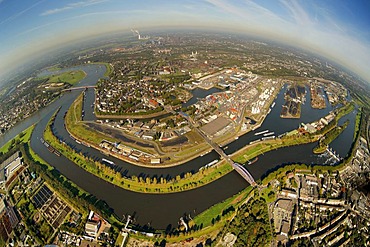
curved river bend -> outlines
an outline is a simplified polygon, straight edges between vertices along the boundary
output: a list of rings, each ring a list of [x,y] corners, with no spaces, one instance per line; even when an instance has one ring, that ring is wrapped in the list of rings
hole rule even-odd
[[[48,121],[54,112],[61,106],[54,125],[54,131],[58,136],[79,150],[97,159],[106,157],[98,151],[78,144],[69,136],[64,127],[63,116],[81,91],[73,91],[65,94],[47,107],[19,124],[5,135],[0,138],[0,146],[26,128],[38,121],[31,138],[31,148],[46,161],[83,189],[101,199],[105,200],[118,216],[125,214],[135,215],[138,224],[148,224],[154,228],[163,229],[169,225],[176,226],[180,217],[185,214],[197,214],[217,203],[239,192],[249,184],[234,171],[218,180],[197,189],[173,194],[145,194],[128,191],[113,185],[87,172],[62,156],[59,157],[49,152],[39,140]],[[303,107],[301,120],[281,119],[279,115],[284,99],[282,89],[275,102],[275,106],[265,120],[261,127],[254,131],[246,134],[229,144],[225,151],[229,154],[241,148],[257,138],[253,133],[268,129],[277,135],[296,128],[300,122],[311,122],[325,115],[332,109],[330,106],[323,110],[315,110],[310,107],[310,96],[308,92],[306,103]],[[312,154],[312,148],[317,144],[313,143],[304,145],[279,149],[267,153],[259,157],[258,161],[247,167],[256,180],[281,164],[296,162],[311,164],[323,163],[327,158]],[[215,159],[219,159],[218,154],[213,151],[206,155],[197,158],[182,165],[170,168],[153,169],[135,166],[117,159],[110,157],[128,176],[144,174],[152,176],[174,177],[179,174],[197,170]],[[355,111],[345,117],[343,121],[349,118],[351,122],[347,128],[331,145],[342,158],[347,154],[353,137],[355,116]],[[83,69],[87,75],[77,86],[93,85],[105,74],[105,67],[101,65],[86,65],[68,69],[68,70]],[[85,117],[92,115],[91,103],[94,97],[93,90],[89,89],[86,94],[85,109]],[[195,92],[194,97],[199,97]],[[343,145],[344,141],[349,145]]]

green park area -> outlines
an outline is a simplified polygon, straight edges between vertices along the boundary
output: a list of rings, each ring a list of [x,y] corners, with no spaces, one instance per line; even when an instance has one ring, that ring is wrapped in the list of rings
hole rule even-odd
[[[85,72],[81,70],[76,70],[78,71],[72,71],[66,72],[59,74],[53,75],[48,77],[48,79],[47,83],[67,83],[73,85],[74,85],[79,82],[83,79],[85,78],[86,74]]]
[[[337,122],[337,121],[354,110],[355,108],[354,103],[348,103],[343,106],[344,107],[339,108],[337,114],[335,118],[336,124]]]
[[[73,85],[77,83],[83,79],[86,75],[86,73],[80,70],[76,71],[65,72],[61,74],[57,75],[51,76],[48,81],[50,83],[54,83],[63,82],[68,83]]]
[[[345,130],[349,123],[348,119],[342,126],[338,126],[338,123],[339,119],[340,119],[348,114],[353,111],[355,107],[353,103],[347,103],[342,107],[338,109],[336,115],[334,119],[327,127],[326,131],[320,131],[324,134],[323,135],[319,140],[319,141],[318,145],[312,151],[316,154],[320,154],[324,152],[327,148],[329,144],[333,141]],[[358,122],[359,121],[358,116],[356,118],[356,122]]]

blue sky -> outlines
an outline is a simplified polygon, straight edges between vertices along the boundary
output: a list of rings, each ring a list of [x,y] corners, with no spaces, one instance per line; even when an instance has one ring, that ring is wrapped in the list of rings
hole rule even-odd
[[[370,1],[364,0],[318,0],[304,1],[282,0],[184,0],[180,1],[160,0],[138,0],[134,1],[120,0],[0,0],[0,50],[1,54],[0,65],[0,77],[20,62],[32,59],[32,55],[68,42],[85,37],[115,31],[128,31],[132,28],[169,27],[191,27],[216,28],[221,31],[226,30],[261,36],[287,43],[313,51],[334,60],[350,69],[370,82],[370,14]]]

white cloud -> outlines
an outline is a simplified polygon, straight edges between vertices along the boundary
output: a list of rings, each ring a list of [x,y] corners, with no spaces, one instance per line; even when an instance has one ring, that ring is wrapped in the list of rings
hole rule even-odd
[[[291,15],[298,25],[305,26],[312,26],[314,23],[311,19],[309,15],[304,9],[297,1],[284,0],[280,0],[281,3],[287,8]]]
[[[19,17],[30,10],[35,7],[41,3],[45,1],[46,0],[42,0],[40,1],[39,1],[27,8],[15,14],[0,22],[0,26],[1,25],[9,21],[11,21]],[[0,5],[3,1],[5,0],[0,0]]]
[[[231,4],[227,1],[219,0],[207,0],[205,1],[216,7],[220,9],[225,12],[244,18],[245,16],[245,12],[244,12],[239,8]]]
[[[44,16],[56,14],[62,12],[73,9],[86,7],[106,2],[109,0],[85,0],[87,1],[82,1],[68,4],[65,6],[64,7],[47,10],[42,13],[41,12],[41,16]]]

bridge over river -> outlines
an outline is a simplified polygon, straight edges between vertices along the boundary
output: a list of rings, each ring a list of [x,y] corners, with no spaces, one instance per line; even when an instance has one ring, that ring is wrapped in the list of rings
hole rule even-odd
[[[74,90],[86,89],[90,88],[94,88],[97,86],[81,86],[77,87],[73,87],[61,90],[63,91],[61,92],[65,92],[68,91],[66,92]]]
[[[257,184],[254,179],[252,175],[250,173],[246,168],[239,164],[234,162],[222,149],[219,145],[214,142],[203,132],[197,127],[193,119],[188,115],[182,112],[177,112],[172,109],[171,106],[164,106],[165,110],[173,114],[178,114],[185,118],[188,122],[207,143],[223,158],[246,180],[249,184],[255,187]]]
[[[194,128],[210,146],[222,157],[242,176],[247,182],[253,186],[255,186],[257,185],[253,177],[247,169],[241,165],[235,162],[227,155],[224,152],[219,145],[215,143],[205,134],[198,128],[196,127],[192,124],[192,125]],[[187,121],[192,122],[191,120],[189,121],[189,120]]]

